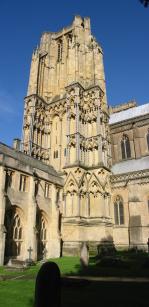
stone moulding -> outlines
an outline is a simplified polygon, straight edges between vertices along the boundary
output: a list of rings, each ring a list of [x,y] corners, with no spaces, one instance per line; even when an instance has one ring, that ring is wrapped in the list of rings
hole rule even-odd
[[[110,177],[110,181],[112,189],[116,188],[125,187],[133,181],[137,181],[135,182],[136,184],[138,180],[142,180],[138,182],[138,183],[142,185],[145,184],[149,183],[149,169],[145,170],[137,172],[132,172],[124,174],[115,175],[111,175]]]
[[[114,224],[111,222],[111,218],[105,217],[88,217],[90,218],[82,217],[77,217],[79,218],[75,217],[73,218],[71,217],[63,217],[63,224],[68,225],[75,225],[82,226],[93,227],[97,225],[103,225],[108,224],[108,226],[112,226]]]

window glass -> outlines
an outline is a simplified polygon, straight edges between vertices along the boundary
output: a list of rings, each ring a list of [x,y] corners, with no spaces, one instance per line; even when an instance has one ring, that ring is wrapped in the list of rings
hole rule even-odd
[[[118,225],[123,225],[124,223],[124,210],[123,201],[121,197],[119,196],[117,196],[115,201],[114,204],[114,212],[115,224]]]
[[[129,139],[127,135],[123,135],[123,137],[121,141],[121,147],[122,159],[126,159],[131,157],[131,152],[130,143]]]

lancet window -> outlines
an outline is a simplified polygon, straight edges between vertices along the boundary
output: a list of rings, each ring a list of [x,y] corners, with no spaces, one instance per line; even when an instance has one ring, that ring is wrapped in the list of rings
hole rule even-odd
[[[49,198],[50,192],[50,184],[49,183],[45,183],[44,197],[45,196],[47,198]]]
[[[27,190],[27,176],[21,174],[20,177],[19,191],[24,192]]]
[[[58,159],[58,150],[57,150],[55,151],[54,152],[53,156],[55,160],[57,157]]]
[[[36,225],[37,229],[37,251],[38,259],[42,259],[44,256],[45,251],[46,253],[47,236],[47,223],[43,215],[42,211],[38,210],[37,213],[37,222],[36,220],[37,226]]]
[[[7,191],[8,187],[11,187],[12,185],[12,180],[13,172],[9,170],[7,170],[6,173],[6,178],[5,187],[5,191]]]
[[[127,135],[123,135],[121,142],[121,149],[122,155],[122,159],[126,159],[131,157],[131,152],[130,143],[129,139]]]
[[[147,137],[146,135],[147,140],[148,152],[149,150],[149,128],[148,130]]]
[[[62,59],[63,45],[63,44],[62,40],[59,40],[58,43],[58,58],[57,59],[59,63]]]
[[[23,235],[22,224],[20,216],[16,209],[13,209],[6,212],[5,222],[6,230],[7,230],[6,237],[6,252],[5,256],[7,257],[11,256],[16,257],[20,255],[21,254],[21,250],[23,239]]]
[[[124,223],[124,208],[123,201],[122,197],[118,196],[117,196],[114,203],[114,212],[115,224],[118,225],[123,225]]]

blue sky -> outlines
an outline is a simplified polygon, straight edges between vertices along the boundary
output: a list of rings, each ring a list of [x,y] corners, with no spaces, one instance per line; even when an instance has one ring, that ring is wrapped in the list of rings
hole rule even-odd
[[[114,105],[134,99],[140,104],[149,102],[149,17],[149,8],[145,9],[138,0],[58,0],[54,1],[46,0],[38,1],[40,0],[0,0],[0,140],[11,146],[13,137],[21,137],[23,110],[23,99],[26,95],[32,51],[38,43],[42,32],[47,31],[56,31],[72,23],[74,15],[89,16],[91,20],[92,31],[102,46],[104,51],[104,61],[107,89],[108,103]]]

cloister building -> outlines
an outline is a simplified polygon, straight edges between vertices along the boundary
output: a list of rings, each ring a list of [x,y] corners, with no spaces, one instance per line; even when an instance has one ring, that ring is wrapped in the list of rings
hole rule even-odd
[[[111,242],[118,248],[127,248],[135,246],[146,249],[149,235],[149,104],[138,106],[134,100],[117,106],[109,106],[107,102],[103,60],[103,50],[91,32],[90,19],[76,16],[71,26],[67,27],[56,33],[46,32],[42,34],[39,47],[33,51],[27,96],[25,97],[22,140],[14,140],[13,148],[0,143],[0,264],[7,263],[9,259],[14,258],[24,260],[28,258],[28,250],[31,246],[33,260],[41,259],[46,251],[46,257],[58,257],[62,255],[79,255],[81,242],[87,242],[91,251],[97,249],[98,244]]]

